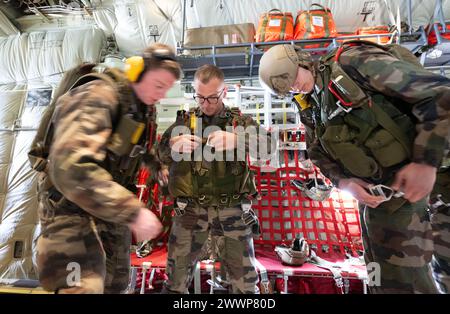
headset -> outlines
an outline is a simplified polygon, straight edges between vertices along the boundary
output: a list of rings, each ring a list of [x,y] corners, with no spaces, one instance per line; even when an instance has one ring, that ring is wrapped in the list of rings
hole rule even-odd
[[[127,78],[130,82],[139,82],[143,73],[145,73],[146,68],[151,61],[165,61],[163,60],[177,61],[174,53],[168,49],[160,48],[150,53],[145,53],[141,56],[133,56],[126,59],[125,64],[125,71]]]

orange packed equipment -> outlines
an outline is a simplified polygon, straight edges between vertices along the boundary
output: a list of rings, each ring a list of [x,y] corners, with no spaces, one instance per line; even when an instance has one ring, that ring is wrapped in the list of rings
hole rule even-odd
[[[294,26],[292,14],[288,12],[284,12],[284,13],[277,9],[271,9],[268,13],[264,13],[260,18],[258,27],[255,39],[256,42],[265,42],[278,41],[293,40],[293,30]]]
[[[438,31],[439,31],[442,38],[446,40],[450,40],[450,22],[446,22],[445,25],[445,32],[443,31],[442,24],[440,23],[436,23],[438,26]],[[428,28],[431,26],[427,27],[427,31],[429,31],[428,39],[428,43],[431,47],[432,46],[436,45],[438,41],[434,26],[434,23],[431,27],[431,29]]]
[[[297,16],[295,28],[294,33],[294,37],[296,40],[307,39],[313,39],[333,37],[337,37],[337,32],[333,16],[329,8],[326,8],[319,4],[312,4],[308,11],[299,11]],[[312,10],[310,9],[315,6],[321,8]]]
[[[364,27],[360,28],[356,31],[356,35],[371,35],[390,34],[389,27],[387,26],[374,26],[372,27]],[[389,36],[373,36],[375,37],[371,37],[361,38],[361,40],[371,41],[372,42],[380,44],[386,44],[390,42],[391,37]]]

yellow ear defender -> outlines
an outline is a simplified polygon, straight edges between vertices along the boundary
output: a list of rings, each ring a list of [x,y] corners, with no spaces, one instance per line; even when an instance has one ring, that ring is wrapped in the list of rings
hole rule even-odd
[[[145,59],[153,59],[161,61],[166,60],[171,60],[176,62],[176,56],[170,51],[166,49],[157,49],[151,53],[146,53],[142,56],[133,56],[126,59],[125,64],[125,72],[127,77],[130,82],[137,82],[140,76],[145,68]]]
[[[125,62],[125,72],[127,77],[130,82],[136,82],[143,71],[145,67],[144,60],[145,59],[141,56],[132,56],[134,57],[127,58]]]

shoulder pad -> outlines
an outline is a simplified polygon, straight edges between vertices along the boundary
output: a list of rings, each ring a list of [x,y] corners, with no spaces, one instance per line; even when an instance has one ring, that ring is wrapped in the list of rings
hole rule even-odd
[[[121,84],[128,85],[129,82],[124,73],[124,72],[118,69],[114,68],[108,68],[107,70],[102,73],[103,74],[109,77],[117,83]]]
[[[90,73],[85,75],[84,75],[77,80],[71,87],[70,89],[73,89],[80,86],[96,80],[100,80],[110,85],[115,89],[117,88],[117,85],[115,81],[109,76],[105,74],[101,73]]]

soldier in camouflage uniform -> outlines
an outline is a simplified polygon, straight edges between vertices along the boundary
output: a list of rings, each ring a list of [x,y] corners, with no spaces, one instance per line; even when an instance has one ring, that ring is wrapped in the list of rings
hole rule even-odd
[[[308,53],[292,45],[279,45],[268,50],[261,59],[259,74],[261,82],[277,94],[286,94],[291,91],[303,94],[308,101],[301,106],[302,121],[306,126],[308,138],[308,152],[311,159],[340,189],[348,190],[359,202],[366,263],[371,271],[374,262],[381,266],[381,286],[371,286],[372,293],[437,293],[429,266],[433,252],[433,239],[432,228],[427,210],[427,195],[432,191],[437,169],[441,163],[449,133],[450,81],[445,77],[433,74],[417,64],[416,60],[400,46],[383,47],[370,43],[350,43],[315,62]],[[403,197],[398,193],[388,201],[383,196],[370,193],[368,189],[379,184],[389,186],[395,191],[403,191]],[[448,249],[448,223],[446,232],[441,233]],[[441,216],[442,225],[450,219],[447,212]],[[448,269],[448,262],[443,269]]]
[[[257,221],[251,208],[250,198],[255,195],[256,189],[252,174],[245,159],[208,160],[205,156],[195,157],[195,152],[210,148],[218,155],[227,152],[235,153],[239,150],[248,148],[250,140],[254,143],[260,140],[270,144],[270,136],[249,117],[240,115],[237,110],[224,106],[223,99],[226,95],[223,72],[213,65],[205,65],[197,70],[194,80],[195,98],[200,106],[189,112],[179,110],[177,120],[164,134],[158,147],[159,158],[166,164],[170,164],[169,192],[175,199],[176,214],[168,243],[167,280],[164,290],[169,293],[187,293],[192,279],[194,269],[210,231],[212,239],[223,237],[223,244],[219,254],[220,261],[226,268],[234,293],[258,293],[258,276],[255,269],[252,230],[257,227]],[[252,125],[257,132],[248,136],[240,136],[239,132]],[[187,158],[178,161],[173,157],[182,152]],[[185,129],[180,136],[177,128]]]
[[[181,70],[173,51],[167,45],[155,44],[146,49],[143,58],[135,57],[126,73],[112,69],[106,70],[114,80],[103,77],[77,86],[58,98],[51,122],[53,135],[45,168],[41,173],[38,190],[40,205],[39,211],[42,232],[37,241],[37,266],[41,285],[47,290],[62,293],[121,293],[129,283],[131,230],[139,241],[155,238],[162,228],[158,218],[141,203],[132,191],[135,177],[143,159],[158,163],[147,152],[151,129],[156,130],[154,126],[153,104],[162,98],[175,81],[180,78]]]

